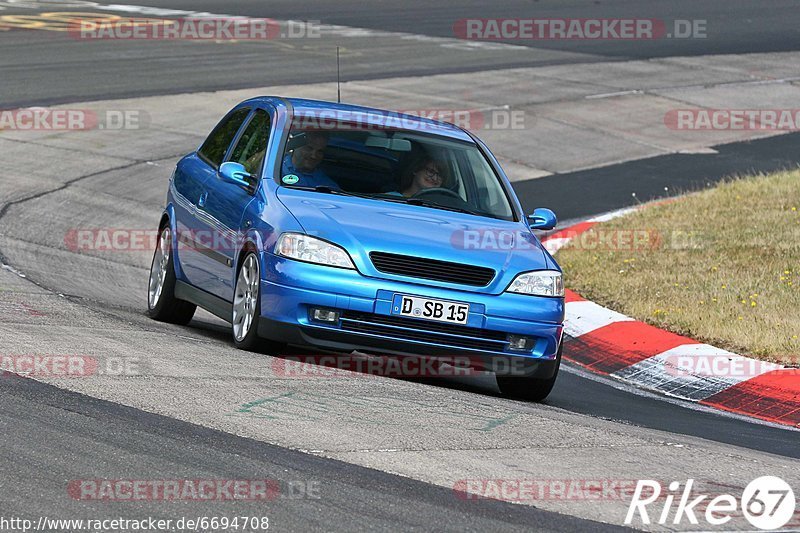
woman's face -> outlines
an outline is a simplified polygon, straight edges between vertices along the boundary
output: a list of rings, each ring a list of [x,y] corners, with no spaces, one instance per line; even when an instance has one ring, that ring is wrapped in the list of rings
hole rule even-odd
[[[426,189],[436,187],[441,187],[443,183],[443,179],[434,162],[430,162],[421,169],[414,173],[414,185],[419,189]]]

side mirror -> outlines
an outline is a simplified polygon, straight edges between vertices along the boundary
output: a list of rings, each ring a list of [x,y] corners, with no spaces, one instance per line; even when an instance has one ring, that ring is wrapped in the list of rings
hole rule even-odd
[[[252,176],[246,172],[245,168],[242,164],[234,162],[224,162],[219,168],[219,175],[226,181],[232,183],[251,189],[252,185],[248,179]]]
[[[532,229],[545,230],[552,230],[557,224],[557,218],[555,214],[552,210],[545,208],[536,208],[533,213],[527,217],[529,224]]]

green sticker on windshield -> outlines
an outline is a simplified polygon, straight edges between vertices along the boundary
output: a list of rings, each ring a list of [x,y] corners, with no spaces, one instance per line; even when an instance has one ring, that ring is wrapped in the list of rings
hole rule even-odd
[[[296,184],[299,180],[298,176],[294,174],[290,174],[283,176],[282,181],[283,183],[288,185],[292,185]]]

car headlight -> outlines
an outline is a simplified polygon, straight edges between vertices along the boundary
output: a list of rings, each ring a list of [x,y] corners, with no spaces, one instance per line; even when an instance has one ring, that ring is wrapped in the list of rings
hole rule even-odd
[[[519,274],[505,291],[516,293],[541,296],[560,297],[564,297],[564,291],[562,275],[559,271],[536,271]]]
[[[301,261],[342,268],[355,269],[351,259],[346,251],[340,247],[309,235],[294,233],[283,233],[276,244],[275,253],[281,256]]]

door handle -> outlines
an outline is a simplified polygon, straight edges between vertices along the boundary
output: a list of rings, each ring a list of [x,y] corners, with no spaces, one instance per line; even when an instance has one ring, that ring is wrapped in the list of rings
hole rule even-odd
[[[209,192],[203,192],[200,197],[198,201],[198,207],[200,208],[204,208],[207,199],[208,193]]]

